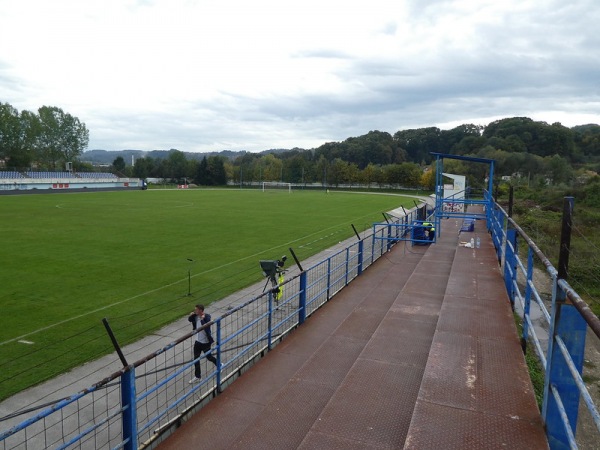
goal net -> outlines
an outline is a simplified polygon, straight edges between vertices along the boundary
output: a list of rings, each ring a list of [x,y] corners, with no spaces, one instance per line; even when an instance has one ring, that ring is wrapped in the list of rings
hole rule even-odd
[[[292,184],[290,183],[278,182],[263,182],[262,185],[262,190],[263,192],[279,190],[277,191],[287,191],[285,192],[291,193],[292,189]]]

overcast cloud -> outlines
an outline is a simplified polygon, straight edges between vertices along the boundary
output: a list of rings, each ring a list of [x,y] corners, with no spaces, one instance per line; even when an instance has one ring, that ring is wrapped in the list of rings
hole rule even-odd
[[[378,130],[393,134],[398,130],[431,126],[447,129],[467,122],[483,125],[500,118],[518,116],[569,126],[600,122],[600,3],[596,0],[490,0],[293,0],[0,0],[0,100],[20,110],[36,111],[41,106],[56,106],[85,122],[90,132],[89,149],[178,149],[186,152],[232,150],[259,151],[274,148],[309,148]]]

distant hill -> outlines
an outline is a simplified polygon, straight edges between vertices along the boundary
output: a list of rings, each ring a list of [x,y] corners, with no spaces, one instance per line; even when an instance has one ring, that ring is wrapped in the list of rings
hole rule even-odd
[[[104,164],[111,165],[117,157],[122,156],[127,166],[132,165],[132,162],[140,158],[149,157],[153,159],[163,159],[168,158],[169,154],[172,150],[157,150],[147,151],[128,149],[114,151],[110,151],[98,149],[84,151],[79,159],[84,162],[92,163],[93,165]],[[203,153],[189,152],[183,152],[188,160],[201,160],[205,157],[216,156],[220,156],[227,159],[232,160],[249,152],[246,151],[238,151],[224,150],[219,152],[207,152]],[[281,153],[287,151],[286,149],[271,149],[259,153],[259,154],[274,153]]]
[[[136,159],[143,157],[145,157],[146,152],[138,150],[125,150],[117,151],[95,150],[90,150],[83,153],[79,158],[81,161],[99,164],[112,164],[115,159],[121,155],[128,165],[131,165],[132,156]]]

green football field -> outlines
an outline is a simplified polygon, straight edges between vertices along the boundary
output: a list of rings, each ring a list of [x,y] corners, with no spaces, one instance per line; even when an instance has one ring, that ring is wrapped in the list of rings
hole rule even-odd
[[[414,205],[413,199],[391,195],[309,191],[211,190],[187,190],[161,190],[43,195],[0,196],[0,218],[2,225],[2,268],[0,275],[0,400],[18,391],[113,350],[102,323],[104,316],[108,319],[121,345],[132,342],[190,312],[190,290],[195,303],[210,303],[264,278],[257,263],[261,259],[276,259],[293,249],[300,261],[353,235],[352,225],[361,231],[382,220],[382,212],[403,206],[408,209]]]

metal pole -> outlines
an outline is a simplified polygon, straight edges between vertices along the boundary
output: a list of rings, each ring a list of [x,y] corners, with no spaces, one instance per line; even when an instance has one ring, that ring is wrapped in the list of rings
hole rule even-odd
[[[129,365],[128,364],[114,335],[106,318],[103,318],[102,321],[105,327],[113,345],[123,365],[123,367],[127,367]]]
[[[300,275],[300,291],[299,295],[298,321],[299,324],[304,324],[306,317],[306,305],[307,291],[306,293],[307,287],[307,272],[302,271]]]
[[[358,260],[357,271],[358,275],[361,275],[363,271],[363,256],[364,242],[362,239],[358,244]]]
[[[297,265],[301,272],[303,272],[304,271],[299,261],[292,248],[289,248],[289,250]]]
[[[191,292],[191,267],[189,267],[188,270],[188,294],[186,295],[190,296],[192,295]],[[189,258],[187,258],[187,261],[191,263],[195,262],[194,261],[193,259]]]
[[[188,296],[191,296],[191,269],[188,269]]]
[[[123,449],[127,450],[138,450],[137,410],[136,399],[135,372],[133,369],[125,371],[121,377],[121,396],[122,418],[122,427],[123,439],[125,442]]]
[[[570,249],[570,244],[572,224],[572,218],[574,202],[574,197],[565,197],[563,204],[563,212],[560,247],[558,266],[558,279],[568,279],[568,269]]]
[[[361,240],[360,236],[355,227],[352,223],[351,225],[359,241]]]

